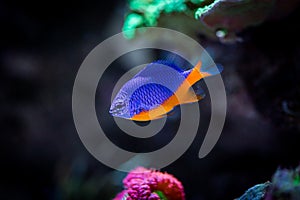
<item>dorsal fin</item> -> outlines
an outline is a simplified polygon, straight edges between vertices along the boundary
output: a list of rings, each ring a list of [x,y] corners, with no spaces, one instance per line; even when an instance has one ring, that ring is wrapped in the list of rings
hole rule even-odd
[[[178,71],[179,72],[183,72],[184,70],[180,68],[173,62],[166,60],[158,60],[151,63],[152,64],[160,64],[168,66]]]
[[[170,69],[165,69],[167,68],[162,66],[164,65],[176,70],[176,71],[181,74],[185,71],[181,69],[177,66],[177,65],[170,61],[166,60],[158,60],[149,64],[138,73],[134,76],[134,78],[139,77],[153,77],[157,76],[160,72],[166,71],[170,72]]]

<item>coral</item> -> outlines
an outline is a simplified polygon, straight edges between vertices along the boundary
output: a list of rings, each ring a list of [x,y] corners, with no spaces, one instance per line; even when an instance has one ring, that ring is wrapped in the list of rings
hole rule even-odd
[[[274,0],[241,0],[237,1],[231,0],[218,0],[209,5],[202,8],[198,8],[195,14],[195,18],[200,19],[209,27],[215,30],[220,28],[224,28],[230,32],[235,32],[240,31],[246,27],[258,24],[264,21],[270,13],[274,5]]]
[[[236,199],[237,200],[263,200],[265,196],[266,192],[270,185],[270,182],[265,182],[267,183],[259,184],[258,184],[252,187],[245,192],[240,198]]]
[[[127,16],[123,25],[124,36],[129,39],[133,38],[135,35],[135,29],[139,27],[150,26],[156,26],[162,13],[168,14],[173,13],[182,13],[199,20],[208,28],[209,28],[212,33],[221,28],[227,30],[232,35],[236,32],[241,30],[249,26],[258,24],[264,21],[274,6],[275,0],[202,0],[129,0],[129,7],[131,11]]]
[[[282,200],[280,199],[289,200],[296,200],[300,199],[300,166],[295,169],[296,170],[282,169],[278,169],[274,175],[273,176],[272,181],[272,185],[270,189],[267,194],[266,200]]]
[[[236,199],[237,200],[299,200],[300,198],[300,166],[298,166],[295,170],[283,169],[278,169],[275,173],[272,178],[272,182],[267,182],[263,184],[259,184],[247,190],[240,198]]]
[[[130,172],[124,179],[123,182],[124,186],[124,190],[115,197],[114,200],[184,200],[185,196],[183,187],[180,181],[179,181],[173,176],[169,174],[153,170],[146,169],[142,167],[138,167]]]
[[[135,28],[143,26],[156,26],[159,17],[162,12],[166,13],[177,12],[183,12],[187,10],[187,7],[185,3],[185,0],[151,0],[153,1],[145,0],[131,0],[129,4],[130,9],[134,12],[128,15],[124,23],[123,30],[124,32],[125,30],[125,37],[130,39],[134,37],[135,32]]]

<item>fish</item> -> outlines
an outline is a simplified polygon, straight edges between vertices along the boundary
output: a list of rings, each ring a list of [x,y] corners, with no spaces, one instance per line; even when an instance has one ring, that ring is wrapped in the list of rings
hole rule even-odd
[[[176,63],[166,60],[158,60],[149,64],[121,87],[111,104],[109,112],[112,116],[123,118],[135,121],[147,121],[159,119],[167,116],[175,107],[179,105],[197,102],[204,98],[205,94],[201,88],[195,91],[193,90],[192,86],[200,80],[206,77],[216,75],[221,73],[223,69],[221,65],[214,65],[203,68],[200,60],[192,69],[184,70],[176,65]]]

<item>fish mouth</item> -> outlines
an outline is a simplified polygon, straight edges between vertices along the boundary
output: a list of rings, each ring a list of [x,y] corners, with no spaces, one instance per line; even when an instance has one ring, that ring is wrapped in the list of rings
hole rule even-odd
[[[114,116],[122,116],[123,114],[124,113],[120,110],[115,108],[111,108],[109,111],[110,114]]]
[[[120,114],[121,114],[119,110],[114,109],[110,109],[109,112],[110,114],[114,116]]]
[[[109,112],[112,116],[117,117],[123,118],[126,119],[130,119],[130,116],[126,113],[123,112],[119,110],[114,109],[110,109]]]

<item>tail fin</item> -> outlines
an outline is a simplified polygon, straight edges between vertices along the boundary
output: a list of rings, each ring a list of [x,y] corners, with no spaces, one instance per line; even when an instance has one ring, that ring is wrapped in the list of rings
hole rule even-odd
[[[223,66],[219,64],[214,64],[209,66],[203,67],[202,68],[200,64],[200,67],[198,69],[203,78],[206,77],[215,75],[220,74],[223,70]],[[196,67],[198,66],[197,64]]]
[[[188,71],[186,71],[187,79],[188,82],[192,85],[201,79],[205,77],[206,77],[219,74],[222,72],[223,68],[221,65],[216,65],[214,64],[206,67],[202,67],[202,65],[201,61],[199,61],[194,68]]]

